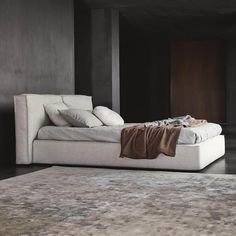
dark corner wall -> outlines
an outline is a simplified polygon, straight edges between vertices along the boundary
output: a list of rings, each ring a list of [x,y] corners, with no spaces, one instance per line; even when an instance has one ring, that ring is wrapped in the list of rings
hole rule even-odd
[[[138,30],[135,29],[126,22],[122,17],[120,20],[120,75],[121,91],[120,89],[121,97],[121,114],[124,118],[126,122],[141,122],[167,118],[170,114],[170,61],[169,42],[168,40],[164,40],[155,36],[146,35]]]
[[[233,39],[225,41],[225,69],[226,89],[226,115],[228,126],[236,126],[236,39]]]
[[[0,147],[1,151],[0,164],[6,163],[10,164],[15,162],[15,150],[14,117],[13,96],[21,93],[64,94],[73,94],[75,89],[74,84],[74,15],[73,0],[1,0],[0,3],[0,121],[1,125],[0,132]]]

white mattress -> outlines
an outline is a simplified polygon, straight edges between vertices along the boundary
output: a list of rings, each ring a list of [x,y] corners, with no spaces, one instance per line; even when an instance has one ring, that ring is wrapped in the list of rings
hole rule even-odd
[[[63,127],[51,126],[46,126],[41,128],[38,133],[38,140],[47,140],[70,141],[88,141],[105,142],[120,143],[121,130],[125,127],[136,125],[130,123],[123,126],[104,126],[92,128]],[[213,123],[207,123],[201,126],[189,128],[182,128],[180,134],[178,141],[178,144],[194,144],[199,143],[214,137],[221,134],[222,130],[221,126],[217,124]]]

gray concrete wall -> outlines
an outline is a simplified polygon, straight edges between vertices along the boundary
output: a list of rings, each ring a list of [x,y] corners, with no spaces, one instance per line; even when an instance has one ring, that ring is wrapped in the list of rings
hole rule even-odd
[[[92,76],[92,90],[93,100],[95,105],[103,105],[111,108],[117,112],[121,111],[120,110],[120,106],[119,85],[120,81],[119,72],[119,14],[118,10],[112,9],[92,9],[91,16],[91,66]]]
[[[75,92],[78,93],[92,96],[92,86],[91,57],[91,9],[84,4],[80,1],[75,1]]]
[[[92,9],[88,7],[80,1],[75,1],[75,66],[76,64],[75,73],[76,77],[75,82],[76,93],[80,93],[94,96],[93,97],[94,106],[99,105],[103,105],[111,108],[119,113],[120,111],[120,88],[119,45],[119,11],[115,9]]]
[[[0,122],[1,126],[0,131],[0,142],[1,156],[0,163],[10,162],[14,162],[15,154],[13,99],[14,95],[22,93],[38,93],[61,94],[74,94],[74,19],[73,0],[1,0],[0,3]]]

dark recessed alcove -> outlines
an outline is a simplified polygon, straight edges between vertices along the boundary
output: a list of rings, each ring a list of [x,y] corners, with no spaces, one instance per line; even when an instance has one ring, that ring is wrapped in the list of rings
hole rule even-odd
[[[164,118],[169,115],[170,111],[169,103],[170,105],[170,64],[169,41],[165,39],[154,37],[130,26],[121,16],[120,21],[120,65],[121,109],[121,113],[127,122],[140,122],[160,118]]]
[[[222,10],[221,14],[217,8],[207,14],[207,9],[203,10],[199,9],[195,11],[191,7],[184,8],[181,15],[181,9],[163,9],[163,12],[153,9],[137,9],[133,11],[129,9],[120,13],[120,71],[121,93],[121,113],[128,122],[133,121],[141,122],[147,120],[156,120],[172,116],[176,116],[190,114],[197,118],[204,118],[212,122],[217,122],[223,124],[231,124],[235,123],[234,101],[236,68],[236,49],[235,51],[236,21],[235,14]]]

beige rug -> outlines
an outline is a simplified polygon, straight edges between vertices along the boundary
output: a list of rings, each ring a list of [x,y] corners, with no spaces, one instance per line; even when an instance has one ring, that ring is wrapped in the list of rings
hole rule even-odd
[[[188,236],[209,235],[226,235],[231,236],[236,235],[236,176],[230,175],[215,175],[150,171],[85,168],[69,167],[53,167],[36,172],[0,181],[0,236],[27,235],[76,235],[81,236],[90,235],[125,236],[162,235]]]

